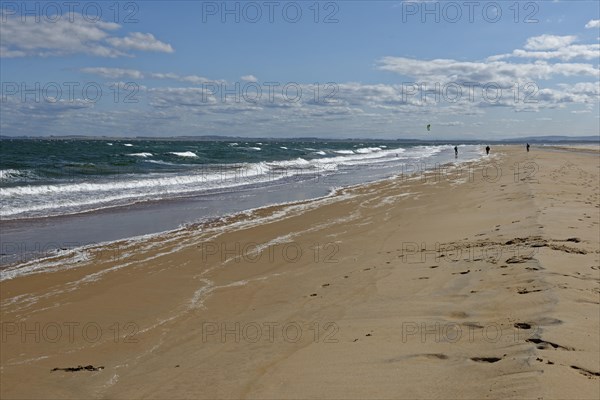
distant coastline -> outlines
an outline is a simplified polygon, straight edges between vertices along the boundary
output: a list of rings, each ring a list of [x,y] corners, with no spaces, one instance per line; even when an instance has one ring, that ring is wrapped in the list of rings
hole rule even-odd
[[[442,140],[440,139],[427,139],[405,138],[392,139],[376,138],[334,138],[312,137],[288,137],[284,138],[268,137],[250,137],[209,135],[197,136],[163,136],[159,137],[149,136],[122,137],[116,136],[94,136],[76,135],[56,136],[52,135],[48,136],[18,136],[0,135],[0,140],[14,140],[18,139],[29,140],[123,140],[131,141],[148,140],[162,141],[164,140],[175,141],[222,141],[226,142],[231,141],[259,141],[282,142],[305,141],[328,142],[359,142],[363,141],[376,142],[412,143],[427,144],[444,144],[453,143],[472,144],[491,143],[500,144],[531,143],[580,143],[585,142],[600,143],[600,135],[580,136],[548,136],[513,138],[497,140],[483,139],[469,139],[451,138]]]

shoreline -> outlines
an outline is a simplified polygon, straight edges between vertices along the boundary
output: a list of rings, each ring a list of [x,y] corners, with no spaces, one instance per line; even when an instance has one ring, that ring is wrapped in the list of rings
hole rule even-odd
[[[574,152],[549,154],[541,149],[527,154],[518,146],[497,147],[492,158],[469,162],[465,174],[446,175],[431,171],[412,177],[395,177],[339,190],[336,195],[289,205],[269,206],[220,220],[216,223],[184,228],[160,237],[109,244],[68,265],[58,258],[59,270],[2,280],[2,397],[109,398],[415,398],[499,398],[597,398],[598,388],[598,267],[598,168]],[[53,369],[80,365],[103,369],[70,372]],[[19,384],[27,376],[28,385]]]
[[[161,224],[166,229],[153,230],[136,222],[153,210],[157,212],[169,212],[181,207],[196,207],[202,200],[212,202],[221,196],[228,198],[247,191],[257,191],[262,187],[250,185],[240,191],[226,190],[209,194],[192,195],[170,199],[145,200],[130,204],[84,211],[72,214],[4,220],[0,222],[5,230],[3,252],[0,262],[0,271],[14,267],[18,264],[28,264],[32,262],[42,262],[46,259],[55,257],[59,253],[66,250],[76,252],[80,250],[98,245],[108,246],[116,242],[135,240],[148,236],[169,234],[189,226],[201,225],[206,221],[210,222],[216,219],[233,217],[238,214],[243,214],[263,208],[291,205],[300,202],[317,200],[334,195],[336,191],[345,188],[354,188],[404,176],[404,167],[399,175],[384,176],[363,182],[327,187],[326,183],[333,179],[325,175],[300,181],[294,177],[288,182],[276,184],[265,188],[279,191],[286,186],[299,184],[305,198],[264,204],[260,201],[250,202],[250,208],[228,211],[218,215],[207,215],[199,217],[178,217],[179,223],[172,227]],[[51,239],[37,234],[34,244],[23,240],[28,234],[17,235],[17,239],[6,242],[6,238],[13,239],[6,232],[11,229],[17,232],[29,230],[33,227],[34,231],[51,224],[67,230],[74,224],[92,223],[95,227],[102,226],[102,217],[115,218],[123,213],[125,218],[129,218],[133,225],[128,236],[116,235],[118,237],[98,240],[93,238],[78,242],[67,237],[56,241],[53,234]],[[426,164],[417,164],[422,170],[407,173],[407,175],[418,175],[428,171],[455,165],[461,165],[483,158],[481,154],[478,159],[469,159],[458,161],[449,161],[440,165],[436,163],[426,168]],[[12,244],[21,249],[16,257],[17,261],[11,261],[15,257],[7,251]],[[42,252],[37,251],[40,243],[52,243],[52,248],[44,247]],[[311,193],[301,188],[312,183],[316,184]],[[116,236],[108,231],[96,237]],[[37,250],[27,253],[28,245]],[[327,191],[323,196],[316,193]],[[411,168],[416,164],[408,163]],[[201,207],[196,210],[202,212]]]

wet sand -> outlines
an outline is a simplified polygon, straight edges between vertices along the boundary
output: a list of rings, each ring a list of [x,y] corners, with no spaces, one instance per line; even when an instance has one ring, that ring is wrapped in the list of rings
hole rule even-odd
[[[46,262],[46,272],[20,276],[1,282],[2,349],[0,377],[2,398],[470,398],[598,398],[600,394],[600,249],[599,160],[597,154],[574,151],[562,152],[494,146],[491,157],[457,169],[438,170],[341,190],[335,197],[257,210],[204,225],[143,239],[66,253]]]

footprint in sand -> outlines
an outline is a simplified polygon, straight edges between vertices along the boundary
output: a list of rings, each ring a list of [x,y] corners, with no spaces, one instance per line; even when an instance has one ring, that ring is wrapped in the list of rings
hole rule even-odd
[[[503,358],[493,357],[472,357],[471,360],[477,362],[479,362],[494,363],[499,361]]]
[[[600,377],[600,373],[598,372],[596,372],[573,365],[569,366],[582,374],[591,378],[595,376],[596,377]]]
[[[519,329],[523,329],[527,330],[531,329],[531,325],[527,323],[515,323],[514,326],[515,327]]]
[[[517,292],[519,294],[525,294],[537,292],[541,292],[543,290],[541,289],[531,289],[533,290],[525,289],[518,289]]]
[[[547,349],[551,347],[555,349],[559,349],[569,351],[574,351],[575,349],[571,347],[568,347],[564,346],[537,338],[530,338],[532,339],[527,339],[526,342],[532,343],[537,345],[536,348],[539,349]]]

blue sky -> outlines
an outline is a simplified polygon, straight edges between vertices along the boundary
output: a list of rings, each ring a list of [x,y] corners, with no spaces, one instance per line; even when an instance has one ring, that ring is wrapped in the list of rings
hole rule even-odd
[[[600,130],[599,110],[600,2],[594,1],[418,1],[311,1],[235,2],[169,1],[81,2],[71,8],[64,2],[1,2],[0,55],[2,88],[0,134],[13,136],[81,135],[136,136],[219,135],[259,137],[291,137],[295,136],[460,139],[550,135],[596,135]]]

